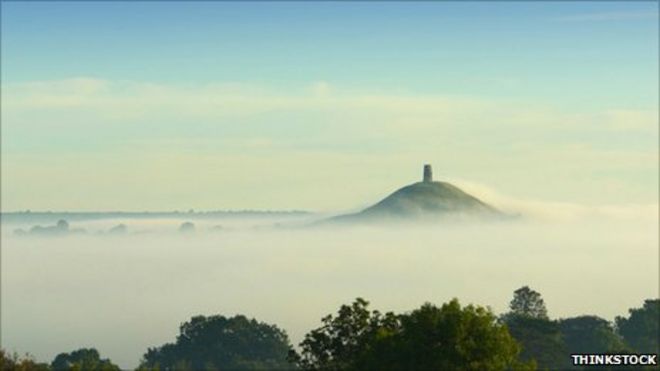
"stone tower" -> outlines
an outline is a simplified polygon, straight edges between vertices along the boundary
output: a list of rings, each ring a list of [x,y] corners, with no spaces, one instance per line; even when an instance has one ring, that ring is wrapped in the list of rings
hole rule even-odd
[[[433,180],[432,172],[432,168],[430,164],[425,164],[423,170],[424,168],[423,175],[423,182],[432,182]]]

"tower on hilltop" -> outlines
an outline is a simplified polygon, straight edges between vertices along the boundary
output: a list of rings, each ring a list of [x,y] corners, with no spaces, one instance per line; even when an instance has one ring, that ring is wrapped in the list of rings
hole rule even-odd
[[[425,164],[423,170],[423,182],[432,182],[433,180],[432,172],[432,168],[430,164]]]

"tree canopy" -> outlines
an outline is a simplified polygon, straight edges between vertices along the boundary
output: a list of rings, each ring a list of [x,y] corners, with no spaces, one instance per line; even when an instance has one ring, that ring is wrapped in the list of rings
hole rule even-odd
[[[398,314],[369,309],[369,302],[359,297],[349,305],[342,305],[337,312],[321,319],[322,325],[306,334],[298,352],[292,349],[286,333],[276,326],[238,315],[233,317],[215,316],[196,316],[179,326],[180,332],[174,342],[146,350],[138,370],[287,370],[291,369],[344,371],[361,370],[532,370],[536,368],[555,370],[581,369],[571,364],[571,354],[637,353],[658,353],[660,310],[660,299],[647,299],[641,308],[630,308],[628,317],[616,317],[616,326],[601,317],[589,315],[554,320],[549,318],[541,295],[525,286],[515,291],[510,310],[498,319],[488,308],[470,305],[463,306],[455,299],[439,307],[428,303],[410,312]],[[115,371],[120,369],[108,359],[102,359],[95,348],[85,348],[58,354],[50,364],[39,363],[29,356],[20,357],[0,349],[0,370],[15,371]],[[612,365],[602,367],[608,370],[632,370],[640,367]]]
[[[514,296],[510,304],[510,311],[501,317],[502,322],[506,324],[511,335],[521,346],[521,359],[528,361],[534,360],[540,369],[563,369],[569,367],[569,359],[566,355],[567,351],[558,323],[548,318],[545,304],[540,294],[526,286],[524,286],[514,291]]]
[[[362,370],[366,369],[395,370],[421,369],[426,370],[486,370],[533,369],[533,363],[523,364],[518,361],[519,347],[503,325],[499,324],[490,310],[470,305],[463,308],[456,299],[439,307],[427,303],[410,313],[398,315],[390,313],[383,315],[377,311],[368,311],[368,301],[359,298],[351,305],[341,307],[336,318],[331,315],[323,318],[323,326],[308,333],[301,345],[302,355],[297,356],[297,363],[301,368],[311,370]]]
[[[660,299],[650,299],[645,301],[642,308],[633,308],[629,309],[629,318],[621,317],[617,317],[615,320],[618,331],[623,338],[626,344],[637,352],[654,353],[660,353],[659,339],[660,335]]]
[[[527,286],[523,286],[514,292],[514,296],[510,304],[510,313],[516,315],[534,318],[544,319],[548,319],[547,310],[544,301],[539,293],[531,289]]]
[[[51,367],[53,370],[82,371],[119,371],[120,369],[117,365],[113,364],[109,359],[101,359],[98,351],[93,348],[82,348],[68,353],[61,353],[57,355],[51,363]]]
[[[371,344],[395,331],[398,326],[398,320],[391,312],[384,315],[377,311],[369,311],[367,301],[358,297],[351,305],[342,305],[339,310],[337,316],[329,315],[322,319],[323,326],[308,333],[300,345],[302,350],[300,354],[292,352],[290,358],[304,369],[333,370],[344,370],[356,368],[358,364],[364,360]]]
[[[528,361],[534,360],[540,369],[565,369],[571,360],[566,356],[567,350],[564,342],[557,322],[546,319],[529,317],[520,315],[509,315],[504,317],[505,322],[511,335],[521,346],[521,359]]]
[[[616,334],[612,325],[606,320],[596,316],[591,316],[586,315],[559,320],[559,326],[563,340],[569,353],[585,353],[598,354],[613,351],[622,351],[625,347],[620,337]]]
[[[219,315],[207,317],[198,315],[180,326],[180,332],[175,343],[169,343],[157,348],[151,348],[143,355],[142,368],[158,368],[162,370],[183,370],[187,369],[196,370],[203,369],[207,370],[224,369],[291,369],[291,365],[287,360],[290,344],[286,333],[274,325],[258,322],[240,315],[229,318]]]
[[[13,354],[9,354],[4,350],[0,348],[0,370],[5,371],[46,371],[50,370],[49,366],[45,363],[39,363],[34,360],[30,355],[26,355],[22,357],[15,353]]]

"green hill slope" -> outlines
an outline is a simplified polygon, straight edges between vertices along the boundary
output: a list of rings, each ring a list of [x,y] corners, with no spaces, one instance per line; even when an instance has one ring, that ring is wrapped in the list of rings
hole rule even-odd
[[[399,189],[378,203],[364,210],[361,214],[366,215],[389,215],[394,216],[398,215],[406,217],[408,216],[438,213],[483,213],[490,214],[498,212],[495,208],[468,194],[450,183],[444,182],[419,182]]]
[[[398,220],[402,221],[455,219],[489,219],[506,216],[502,212],[451,184],[446,182],[425,181],[412,184],[399,189],[376,204],[358,213],[338,216],[329,220],[336,222],[354,222],[367,221]]]

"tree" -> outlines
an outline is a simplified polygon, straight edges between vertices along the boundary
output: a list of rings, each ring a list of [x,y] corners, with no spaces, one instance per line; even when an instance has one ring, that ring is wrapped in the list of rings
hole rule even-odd
[[[341,307],[336,318],[330,315],[322,319],[324,325],[306,335],[305,340],[301,343],[302,355],[298,357],[298,365],[307,370],[483,370],[532,369],[534,364],[521,364],[517,358],[519,348],[504,326],[498,323],[490,311],[480,307],[469,306],[462,308],[456,299],[439,308],[429,303],[408,314],[396,315],[389,313],[383,315],[376,311],[369,311],[365,300],[359,298],[351,305]]]
[[[98,351],[93,348],[82,348],[69,353],[61,353],[57,355],[51,363],[51,368],[54,370],[89,371],[119,371],[120,369],[117,365],[113,364],[109,359],[101,359]]]
[[[48,371],[49,369],[48,365],[44,363],[37,363],[31,356],[26,354],[24,357],[20,357],[15,353],[11,355],[6,353],[3,349],[0,349],[0,370],[5,371]]]
[[[649,299],[644,301],[643,308],[633,308],[629,309],[630,318],[616,317],[615,321],[618,333],[623,337],[625,343],[637,352],[650,353],[660,353],[660,348],[659,344],[660,330],[659,322],[660,318],[660,299]]]
[[[368,311],[368,301],[358,297],[351,305],[341,305],[337,317],[329,315],[322,319],[323,326],[308,333],[300,344],[302,351],[300,355],[292,351],[289,358],[304,369],[317,370],[344,370],[355,369],[363,358],[370,345],[376,338],[385,336],[395,330],[398,324],[396,318],[392,313],[388,313],[383,316],[377,311]]]
[[[567,369],[570,365],[570,358],[566,356],[567,351],[557,322],[545,319],[519,315],[509,315],[504,316],[504,322],[513,338],[521,345],[521,351],[520,356],[522,360],[527,361],[534,360],[539,369],[549,369],[553,370],[562,369]]]
[[[400,316],[401,330],[392,337],[392,347],[396,356],[392,368],[386,363],[377,368],[405,370],[415,369],[432,370],[487,370],[534,369],[533,361],[525,365],[517,359],[521,348],[511,336],[504,325],[500,324],[489,309],[471,305],[463,307],[455,299],[439,308],[429,303],[410,313]]]
[[[179,232],[186,233],[191,233],[195,231],[195,225],[191,222],[185,222],[181,224],[178,230]]]
[[[611,351],[619,351],[625,348],[621,338],[615,333],[611,324],[606,320],[596,316],[580,316],[578,317],[564,319],[559,321],[559,328],[566,346],[567,352],[570,354],[583,353],[581,354],[589,353],[593,354],[600,353],[605,353]]]
[[[219,315],[207,317],[203,316],[195,316],[180,326],[180,332],[175,343],[169,343],[157,348],[151,348],[144,354],[141,367],[145,369],[158,368],[163,371],[168,370],[186,370],[243,369],[291,369],[291,365],[287,360],[288,353],[291,348],[286,333],[274,325],[258,322],[240,315],[229,318]]]
[[[569,360],[566,356],[566,347],[558,323],[548,318],[544,302],[540,294],[526,286],[514,291],[514,297],[510,304],[510,311],[501,317],[501,321],[506,324],[510,333],[521,346],[521,359],[528,361],[534,360],[540,369],[562,369],[570,367]]]
[[[68,231],[69,227],[69,223],[65,220],[61,219],[62,220],[58,220],[58,221],[55,228],[62,231]]]
[[[539,293],[531,289],[527,286],[523,286],[514,292],[514,297],[510,304],[511,313],[517,315],[543,319],[548,319],[547,311],[544,302]]]

